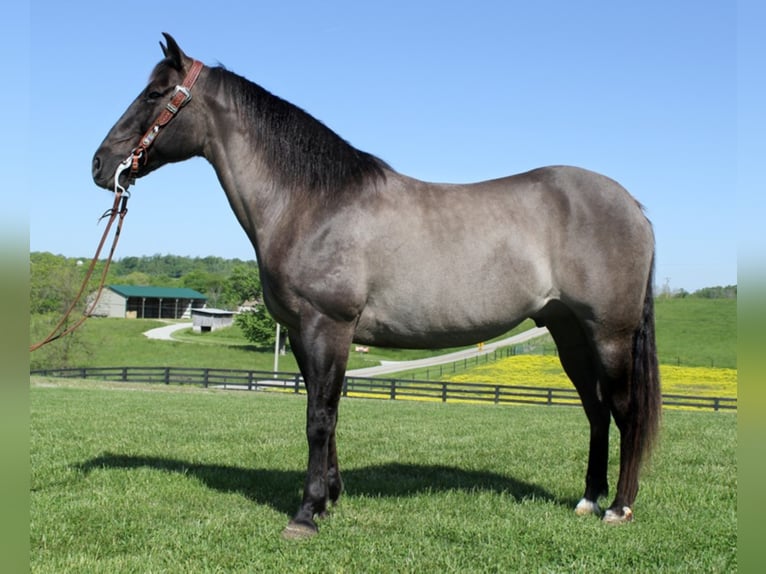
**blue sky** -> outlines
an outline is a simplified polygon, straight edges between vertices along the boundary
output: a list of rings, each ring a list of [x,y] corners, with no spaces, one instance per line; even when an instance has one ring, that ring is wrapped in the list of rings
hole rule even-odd
[[[737,239],[743,232],[758,236],[761,227],[740,222],[753,215],[737,205],[737,169],[749,160],[738,157],[738,138],[749,137],[737,109],[749,103],[739,94],[738,61],[749,59],[749,51],[738,38],[738,14],[735,2],[657,1],[401,1],[379,2],[237,1],[130,4],[100,1],[60,2],[33,0],[27,10],[29,51],[14,62],[29,85],[28,110],[11,119],[11,132],[28,139],[28,152],[12,155],[9,181],[29,189],[26,207],[30,250],[90,258],[103,231],[95,221],[111,203],[110,194],[91,183],[91,155],[116,120],[141,89],[161,54],[158,43],[164,30],[172,34],[186,52],[208,64],[221,64],[310,112],[357,147],[380,156],[399,171],[424,180],[463,182],[499,177],[544,165],[571,164],[599,171],[619,181],[645,205],[657,237],[656,284],[689,290],[737,282]],[[117,256],[161,254],[253,259],[253,250],[234,217],[212,170],[201,158],[166,167],[136,183]],[[739,14],[739,33],[751,23]],[[756,184],[740,175],[739,186]]]

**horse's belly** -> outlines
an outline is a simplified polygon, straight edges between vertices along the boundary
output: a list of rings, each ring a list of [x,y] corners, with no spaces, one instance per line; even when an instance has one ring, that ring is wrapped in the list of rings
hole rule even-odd
[[[406,327],[388,324],[384,326],[379,325],[374,329],[369,329],[362,325],[357,330],[353,342],[368,345],[384,347],[420,349],[429,349],[444,348],[471,345],[487,341],[508,331],[521,322],[525,318],[521,318],[516,321],[501,325],[485,326],[481,328],[464,329],[417,331]]]
[[[511,305],[490,313],[487,309],[446,306],[437,310],[424,304],[419,308],[408,305],[383,309],[372,307],[366,308],[358,322],[354,339],[357,343],[383,347],[414,348],[441,348],[476,344],[491,339],[508,331],[528,317],[531,311],[527,306]]]

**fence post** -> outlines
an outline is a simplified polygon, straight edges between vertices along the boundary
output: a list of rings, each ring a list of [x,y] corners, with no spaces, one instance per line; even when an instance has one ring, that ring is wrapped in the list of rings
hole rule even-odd
[[[554,389],[550,388],[548,389],[547,390],[547,403],[549,406],[553,404],[553,390]]]
[[[391,379],[390,386],[390,399],[395,401],[396,397],[396,379]]]
[[[300,390],[300,375],[296,374],[294,378],[294,390],[295,394],[299,394]]]
[[[170,369],[169,367],[165,367],[164,372],[164,382],[167,386],[169,384],[170,380]]]
[[[348,377],[344,376],[342,388],[342,396],[347,397],[348,393]]]
[[[447,402],[447,383],[442,382],[442,402]]]
[[[714,403],[713,407],[716,412],[719,410],[720,403],[718,397],[714,397]]]
[[[498,385],[495,386],[494,397],[494,402],[495,404],[499,404],[500,392],[500,386]]]
[[[206,388],[208,387],[209,379],[209,370],[210,369],[206,368],[203,371],[203,387]]]
[[[122,381],[125,382],[126,382],[128,378],[127,375],[127,367],[123,367],[122,372]]]

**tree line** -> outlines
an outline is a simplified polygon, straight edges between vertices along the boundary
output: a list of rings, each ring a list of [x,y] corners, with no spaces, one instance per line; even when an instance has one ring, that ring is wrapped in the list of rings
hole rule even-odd
[[[106,277],[105,284],[138,285],[169,287],[184,287],[194,289],[207,296],[210,306],[233,310],[245,301],[260,300],[261,288],[256,262],[216,257],[186,257],[171,255],[152,255],[154,256],[128,257],[113,261]],[[67,306],[74,297],[84,278],[90,261],[86,258],[67,257],[46,252],[31,252],[30,257],[30,308],[32,313],[42,313],[59,311]],[[104,267],[105,261],[98,261],[89,288],[95,289]]]
[[[708,299],[737,299],[737,285],[717,286],[701,288],[693,292],[689,292],[682,288],[677,290],[672,290],[667,282],[657,290],[657,296],[665,299],[693,297]]]

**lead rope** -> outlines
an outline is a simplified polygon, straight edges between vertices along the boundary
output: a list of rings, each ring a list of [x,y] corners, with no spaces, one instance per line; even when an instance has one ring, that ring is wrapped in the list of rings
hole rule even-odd
[[[133,158],[132,154],[127,159],[120,163],[115,172],[114,202],[112,208],[106,211],[99,219],[109,218],[95,254],[92,259],[79,291],[61,319],[48,336],[39,342],[30,346],[30,353],[45,345],[70,333],[79,327],[90,317],[98,302],[102,293],[108,271],[119,239],[123,221],[127,213],[127,201],[130,196],[129,192],[119,184],[119,178],[123,171],[131,168]],[[101,276],[97,292],[93,300],[84,312],[82,317],[73,325],[61,331],[86,289],[110,230],[116,218],[118,221],[110,251],[105,263]]]

